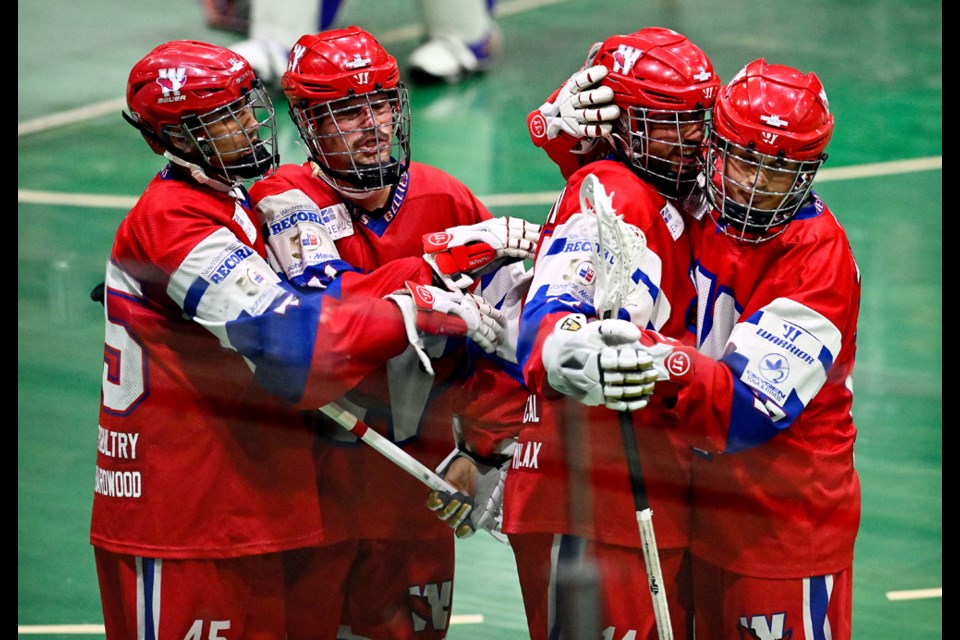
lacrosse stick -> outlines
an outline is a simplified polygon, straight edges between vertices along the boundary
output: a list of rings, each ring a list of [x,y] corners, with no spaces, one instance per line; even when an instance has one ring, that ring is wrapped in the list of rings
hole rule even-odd
[[[611,197],[607,195],[602,184],[595,175],[591,174],[585,178],[580,190],[581,210],[586,213],[591,212],[596,216],[598,241],[594,245],[596,274],[594,304],[599,319],[616,318],[632,288],[636,286],[631,278],[646,250],[645,238],[640,230],[624,221],[614,210]],[[627,411],[620,411],[618,417],[630,481],[659,640],[674,640],[666,595],[663,589],[663,576],[652,521],[652,514],[646,490],[631,414]]]
[[[363,422],[356,416],[336,403],[332,402],[320,408],[321,412],[333,420],[339,425],[366,443],[393,463],[433,490],[455,494],[459,491],[435,472],[424,465],[393,442],[380,434]],[[506,536],[498,531],[488,530],[491,536],[502,543],[508,543]]]

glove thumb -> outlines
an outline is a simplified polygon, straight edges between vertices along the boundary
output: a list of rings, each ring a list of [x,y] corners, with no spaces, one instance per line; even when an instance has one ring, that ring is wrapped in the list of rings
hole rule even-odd
[[[643,332],[634,324],[625,320],[615,319],[607,319],[600,321],[598,332],[606,346],[616,346],[628,344],[639,340]]]

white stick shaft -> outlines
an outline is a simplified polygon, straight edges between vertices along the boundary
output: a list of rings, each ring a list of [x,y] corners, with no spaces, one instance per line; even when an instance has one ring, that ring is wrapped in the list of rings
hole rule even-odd
[[[335,403],[331,403],[320,408],[320,411],[332,419],[345,429],[351,432],[392,462],[433,490],[457,493],[456,489],[432,470],[407,453],[392,441],[370,428],[350,412],[344,409]]]
[[[663,583],[663,576],[652,521],[652,510],[648,508],[636,513],[652,600],[659,640],[673,640],[672,623],[669,614],[668,605]]]
[[[629,227],[614,211],[611,200],[598,178],[591,174],[584,179],[580,194],[582,211],[592,210],[597,220],[597,241],[595,245],[596,273],[594,306],[600,319],[608,316],[616,318],[633,284],[631,276],[647,248],[641,231]],[[647,506],[645,488],[641,488],[642,503],[635,487],[636,514],[659,640],[674,640],[672,627],[652,521],[652,510]],[[632,435],[632,424],[628,413],[622,413],[621,423],[628,465],[633,454],[635,469],[631,469],[631,476],[636,475],[637,484],[643,485],[643,478],[635,439]],[[628,425],[622,421],[625,415]]]
[[[456,494],[458,490],[433,471],[414,458],[389,439],[384,437],[361,421],[354,414],[335,403],[330,403],[320,408],[320,411],[362,440],[389,460],[433,490]],[[488,533],[498,541],[505,544],[509,544],[507,537],[499,531],[487,529]]]

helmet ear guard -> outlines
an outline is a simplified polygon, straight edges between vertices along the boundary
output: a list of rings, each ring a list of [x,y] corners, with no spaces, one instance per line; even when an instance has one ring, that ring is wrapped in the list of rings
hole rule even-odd
[[[121,111],[122,118],[140,132],[149,146],[156,154],[161,155],[167,150],[169,144],[166,139],[159,136],[150,129],[142,124],[135,114],[132,116],[125,111]]]

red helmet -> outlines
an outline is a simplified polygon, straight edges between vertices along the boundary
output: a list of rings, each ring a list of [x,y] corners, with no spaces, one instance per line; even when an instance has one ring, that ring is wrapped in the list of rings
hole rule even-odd
[[[815,73],[805,74],[789,66],[767,64],[765,60],[759,59],[748,64],[723,88],[716,104],[707,164],[708,178],[708,197],[715,208],[715,218],[725,232],[746,241],[759,242],[779,234],[807,201],[816,173],[827,157],[825,150],[833,133],[834,121],[823,86]]]
[[[401,81],[397,62],[371,34],[355,26],[301,37],[291,49],[287,71],[282,77],[281,85],[288,100],[292,117],[313,161],[321,171],[320,175],[339,190],[349,193],[374,191],[398,183],[409,167],[409,104],[406,89]],[[354,146],[365,137],[367,150],[372,146],[377,153],[358,153]]]
[[[614,89],[614,102],[625,116],[614,129],[614,134],[619,140],[618,148],[630,161],[639,174],[669,197],[684,196],[695,190],[697,176],[701,167],[707,120],[719,90],[720,82],[709,59],[703,51],[683,35],[667,28],[649,27],[628,35],[612,36],[602,43],[592,64],[603,64],[609,71],[602,83]]]
[[[123,116],[140,131],[157,154],[166,152],[192,165],[197,165],[208,176],[229,184],[263,175],[277,165],[275,116],[271,100],[245,59],[228,49],[203,42],[182,40],[161,44],[135,64],[129,75],[126,96],[129,113]]]

